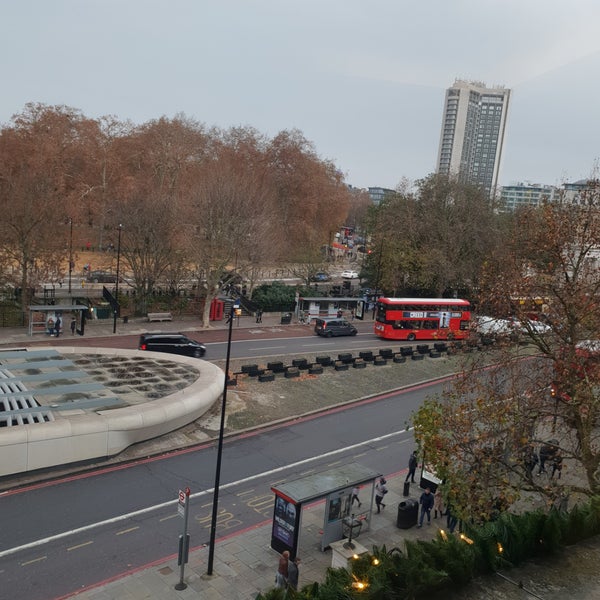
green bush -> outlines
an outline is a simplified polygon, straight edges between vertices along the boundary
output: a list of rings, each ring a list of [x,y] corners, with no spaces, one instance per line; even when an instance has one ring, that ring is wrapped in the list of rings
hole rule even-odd
[[[461,536],[439,534],[435,541],[406,541],[405,554],[395,548],[389,551],[385,546],[373,548],[372,552],[352,562],[349,569],[328,569],[323,584],[315,583],[305,586],[299,592],[272,590],[256,597],[261,600],[279,600],[283,598],[309,600],[410,600],[429,597],[443,597],[443,591],[458,590],[470,583],[474,577],[523,562],[536,556],[558,552],[566,543],[572,543],[600,533],[600,498],[594,498],[586,505],[574,507],[569,513],[552,510],[548,513],[536,511],[519,515],[504,513],[494,520],[477,527],[468,527]],[[366,588],[359,590],[352,586],[358,582],[366,583]]]
[[[264,312],[291,311],[295,308],[295,299],[296,289],[276,281],[270,284],[264,284],[256,288],[252,295],[252,301],[261,307]]]

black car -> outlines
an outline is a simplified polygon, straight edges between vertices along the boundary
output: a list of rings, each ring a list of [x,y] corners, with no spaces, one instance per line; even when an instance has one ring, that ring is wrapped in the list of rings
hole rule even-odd
[[[117,279],[116,274],[109,271],[96,270],[89,273],[87,280],[94,283],[116,283]]]
[[[352,324],[342,317],[330,317],[325,318],[317,318],[315,321],[315,333],[321,336],[327,337],[351,335],[352,336],[357,334],[357,329]]]
[[[204,357],[206,350],[206,346],[182,334],[172,333],[161,333],[159,334],[141,334],[139,342],[138,349],[146,351],[161,352],[176,354],[198,358]]]

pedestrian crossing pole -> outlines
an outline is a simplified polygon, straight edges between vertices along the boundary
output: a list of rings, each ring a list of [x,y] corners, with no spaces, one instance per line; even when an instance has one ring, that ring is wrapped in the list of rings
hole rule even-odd
[[[178,559],[178,564],[180,567],[180,577],[179,581],[175,586],[176,591],[187,589],[187,585],[184,581],[184,573],[185,565],[188,561],[190,541],[190,536],[188,532],[189,510],[190,488],[186,486],[185,491],[179,490],[179,499],[178,512],[183,518],[183,533],[179,536]]]

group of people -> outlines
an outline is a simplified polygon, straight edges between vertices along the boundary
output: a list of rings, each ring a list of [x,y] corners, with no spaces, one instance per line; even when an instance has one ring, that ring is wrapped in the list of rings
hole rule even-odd
[[[298,590],[299,570],[299,566],[301,559],[296,556],[293,560],[290,556],[290,552],[286,549],[280,557],[278,567],[275,578],[275,587],[285,589],[289,588],[294,590]]]
[[[537,476],[547,472],[545,467],[549,464],[551,467],[550,479],[552,479],[557,473],[557,479],[561,478],[563,462],[563,457],[559,448],[555,445],[548,443],[541,446],[539,452],[539,457],[532,445],[527,446],[524,451],[523,461],[527,475],[531,477],[538,465]]]

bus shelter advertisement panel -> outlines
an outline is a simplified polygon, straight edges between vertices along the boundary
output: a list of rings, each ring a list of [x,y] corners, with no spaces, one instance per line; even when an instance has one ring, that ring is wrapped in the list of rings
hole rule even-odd
[[[291,556],[295,556],[295,552],[297,548],[300,517],[300,506],[281,496],[276,495],[273,522],[271,547],[280,553],[286,550],[290,551]]]

